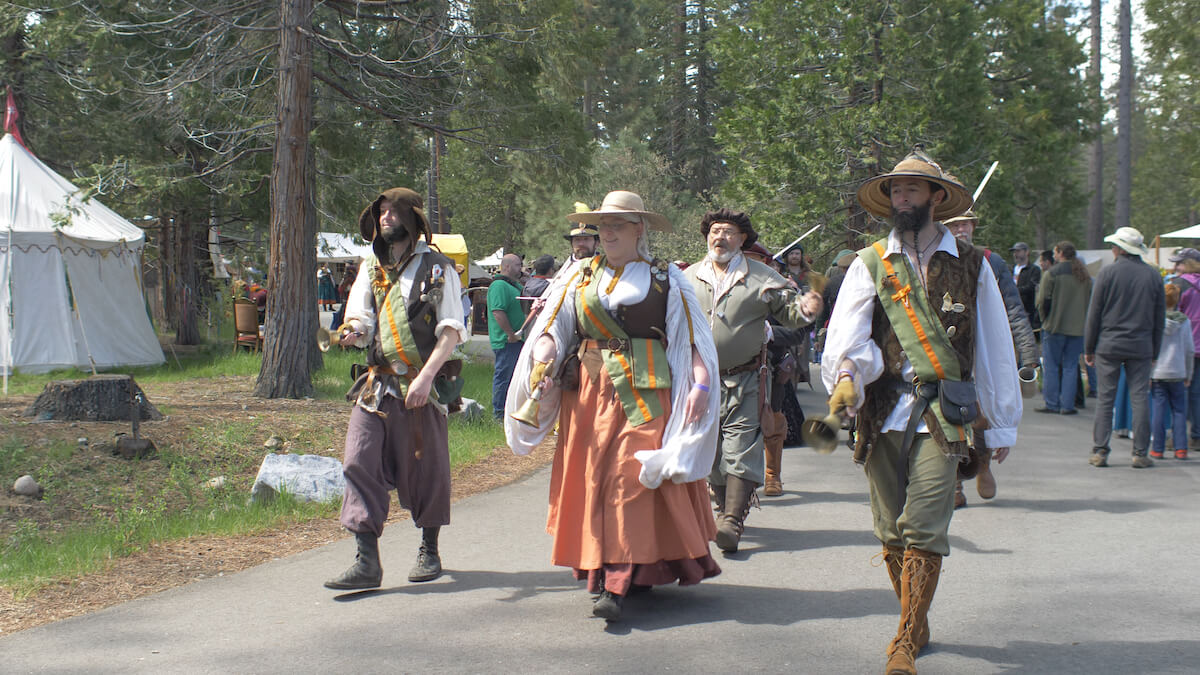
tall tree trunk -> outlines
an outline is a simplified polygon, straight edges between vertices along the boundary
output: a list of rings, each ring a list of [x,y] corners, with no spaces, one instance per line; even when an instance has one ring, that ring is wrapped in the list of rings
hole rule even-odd
[[[192,214],[188,211],[180,211],[175,214],[174,222],[173,253],[174,303],[176,311],[176,333],[175,344],[184,345],[195,345],[201,343],[198,324],[201,305],[201,299],[204,294],[196,259],[197,233]]]
[[[1097,249],[1102,247],[1104,225],[1103,200],[1103,101],[1101,63],[1102,35],[1102,19],[1101,0],[1092,0],[1090,17],[1091,27],[1090,53],[1091,61],[1088,75],[1090,96],[1095,107],[1092,129],[1094,136],[1089,161],[1088,175],[1090,198],[1086,234],[1086,248]]]
[[[1132,156],[1131,150],[1133,67],[1131,44],[1131,26],[1132,22],[1130,0],[1121,0],[1119,14],[1120,70],[1119,75],[1118,108],[1117,167],[1116,205],[1114,222],[1117,227],[1130,226],[1130,211]]]
[[[311,373],[322,362],[315,340],[318,318],[315,289],[316,249],[316,221],[312,187],[313,163],[308,138],[312,127],[312,45],[305,32],[311,25],[314,0],[281,0],[279,65],[276,133],[273,168],[270,181],[271,217],[271,253],[268,270],[268,296],[263,360],[254,395],[270,398],[299,398],[313,394]]]

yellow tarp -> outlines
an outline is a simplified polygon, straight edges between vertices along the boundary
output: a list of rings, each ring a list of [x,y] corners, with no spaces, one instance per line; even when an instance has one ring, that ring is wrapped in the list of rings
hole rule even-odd
[[[433,244],[445,255],[453,260],[457,265],[461,265],[463,271],[460,274],[460,280],[463,288],[467,288],[469,284],[468,273],[470,263],[467,248],[464,237],[459,234],[433,234]]]

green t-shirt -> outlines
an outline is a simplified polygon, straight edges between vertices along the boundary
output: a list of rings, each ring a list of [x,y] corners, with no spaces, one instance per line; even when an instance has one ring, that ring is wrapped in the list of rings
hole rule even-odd
[[[525,321],[525,313],[518,298],[520,294],[521,287],[502,275],[497,275],[489,287],[487,298],[488,320],[488,325],[490,344],[493,350],[502,350],[508,343],[508,335],[496,321],[492,313],[496,310],[503,311],[506,315],[513,331],[519,330]]]

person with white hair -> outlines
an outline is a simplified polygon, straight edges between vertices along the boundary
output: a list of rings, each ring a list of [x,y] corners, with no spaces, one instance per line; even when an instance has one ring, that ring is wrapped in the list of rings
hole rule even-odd
[[[559,429],[552,469],[547,530],[553,536],[552,563],[571,568],[595,595],[592,614],[610,621],[620,619],[626,595],[664,583],[694,584],[721,573],[708,548],[716,530],[703,479],[711,468],[716,445],[717,359],[712,337],[690,285],[676,267],[649,254],[647,231],[672,229],[667,218],[646,210],[640,196],[629,191],[613,191],[595,211],[570,214],[569,221],[596,225],[603,253],[579,261],[566,281],[551,285],[544,310],[538,316],[518,360],[507,401],[504,431],[515,454],[528,454],[558,422]],[[535,391],[539,403],[529,405]]]

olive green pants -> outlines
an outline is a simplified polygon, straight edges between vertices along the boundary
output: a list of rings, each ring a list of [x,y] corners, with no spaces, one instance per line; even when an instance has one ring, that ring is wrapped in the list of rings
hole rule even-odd
[[[916,434],[906,462],[902,459],[900,448],[904,432],[892,431],[879,436],[867,460],[865,467],[869,482],[875,536],[886,546],[904,549],[914,548],[943,555],[949,555],[948,529],[954,509],[954,495],[957,472],[957,459],[947,457],[928,433]]]
[[[765,479],[765,468],[764,439],[760,423],[759,396],[759,374],[757,370],[753,370],[721,377],[721,386],[718,450],[708,481],[715,485],[725,485],[729,474],[761,486]]]

